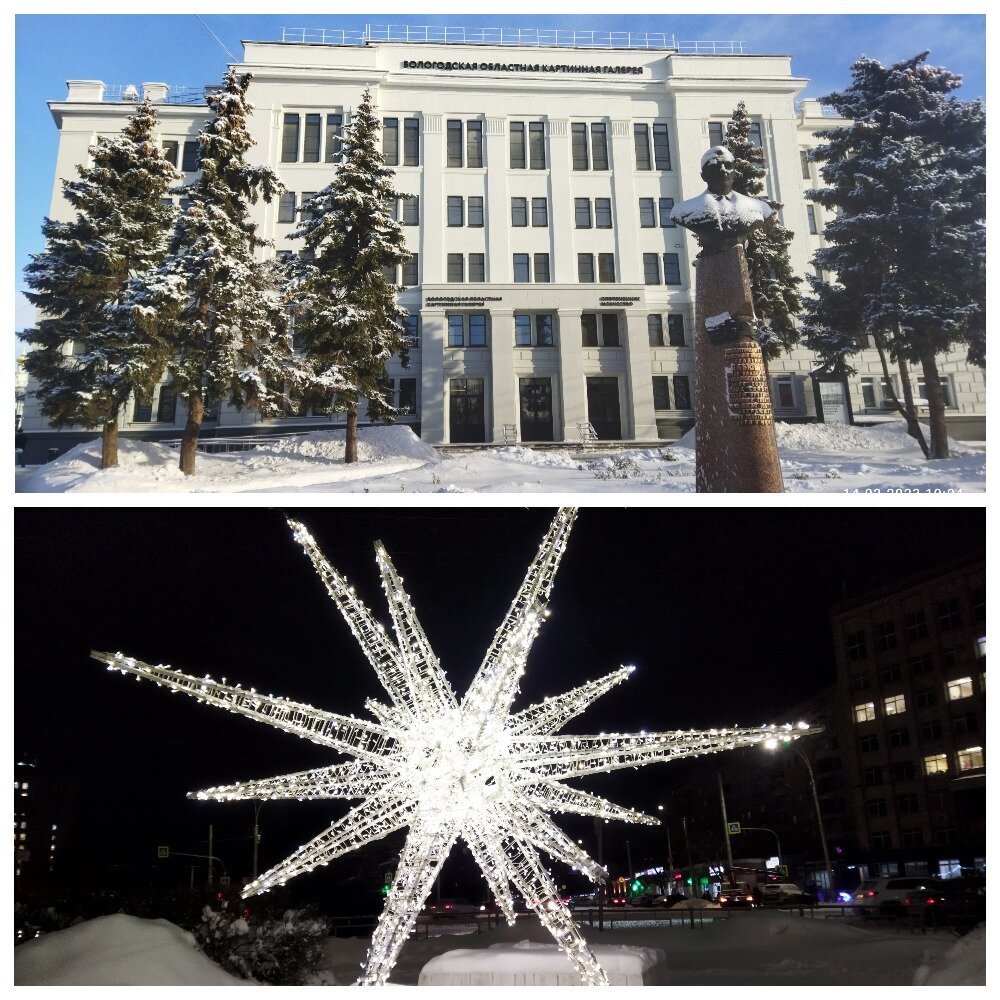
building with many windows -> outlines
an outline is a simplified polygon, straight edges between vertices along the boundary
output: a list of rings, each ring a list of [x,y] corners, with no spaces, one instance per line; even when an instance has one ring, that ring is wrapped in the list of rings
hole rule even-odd
[[[746,55],[738,42],[689,52],[667,38],[627,36],[595,49],[581,39],[520,33],[515,44],[493,44],[449,28],[447,43],[430,41],[429,29],[392,29],[351,38],[343,33],[287,33],[283,41],[247,41],[240,69],[251,73],[253,156],[277,170],[288,190],[279,200],[254,207],[256,220],[278,254],[296,251],[291,235],[304,202],[328,183],[340,157],[342,130],[365,87],[371,87],[382,123],[382,148],[403,196],[395,207],[413,256],[396,273],[414,347],[409,368],[391,365],[400,415],[430,443],[577,441],[589,423],[599,438],[645,442],[677,437],[694,423],[693,299],[695,243],[669,219],[673,204],[703,191],[699,163],[705,149],[719,142],[737,101],[746,101],[767,166],[767,195],[782,203],[782,220],[795,234],[790,253],[797,273],[812,272],[811,255],[823,241],[824,211],[804,196],[820,179],[807,154],[818,130],[831,124],[816,101],[795,102],[807,81],[792,75],[789,55]],[[878,418],[887,412],[882,369],[873,350],[858,355],[858,375],[843,384],[814,381],[815,356],[800,348],[770,364],[770,377],[776,417],[794,421]],[[67,217],[60,180],[71,177],[97,135],[121,128],[137,90],[75,79],[65,100],[49,104],[60,134],[51,216]],[[158,103],[164,154],[187,181],[198,170],[198,132],[209,114],[202,95],[173,91],[165,84],[145,83],[141,90]],[[984,377],[956,352],[939,359],[953,436],[984,436]],[[275,421],[217,404],[206,415],[207,426],[238,434],[339,424],[323,400],[303,402]],[[185,419],[182,402],[163,384],[151,400],[137,400],[122,417],[122,432],[175,438]],[[34,454],[80,440],[64,430],[56,437],[29,399],[23,423]]]

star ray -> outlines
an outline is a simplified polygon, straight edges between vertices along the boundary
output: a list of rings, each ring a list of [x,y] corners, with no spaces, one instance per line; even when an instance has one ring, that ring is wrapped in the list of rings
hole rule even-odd
[[[620,805],[598,796],[568,787],[558,782],[548,782],[525,788],[525,795],[539,807],[549,811],[570,813],[593,817],[646,825],[659,825],[660,821],[656,818]]]
[[[567,722],[583,713],[595,700],[629,677],[635,668],[630,666],[623,666],[603,677],[589,682],[561,695],[548,698],[513,715],[510,728],[513,735],[548,735],[561,729]]]
[[[348,762],[270,778],[233,783],[188,793],[188,798],[217,801],[312,799],[343,799],[366,798],[381,789],[387,781],[386,773],[368,762]]]

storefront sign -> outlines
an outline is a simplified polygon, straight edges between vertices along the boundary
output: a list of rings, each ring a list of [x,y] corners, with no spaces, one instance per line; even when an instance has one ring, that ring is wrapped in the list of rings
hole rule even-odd
[[[425,307],[439,306],[452,307],[469,307],[473,306],[482,307],[488,302],[503,302],[503,296],[430,296],[424,300]]]
[[[601,296],[598,300],[599,306],[608,307],[625,307],[633,305],[640,301],[640,297],[636,296],[632,297],[618,296]]]

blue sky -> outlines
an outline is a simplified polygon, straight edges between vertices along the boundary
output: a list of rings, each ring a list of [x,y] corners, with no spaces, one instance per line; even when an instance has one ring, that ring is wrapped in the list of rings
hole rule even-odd
[[[530,27],[606,31],[665,32],[681,39],[743,40],[746,52],[792,54],[794,75],[811,78],[803,96],[817,97],[849,84],[849,64],[862,53],[889,63],[926,49],[931,49],[930,61],[963,75],[966,83],[957,95],[968,100],[985,96],[986,17],[980,14],[822,15],[746,14],[674,15],[486,15],[398,13],[387,14],[200,15],[229,51],[242,57],[241,40],[279,39],[281,27],[362,29],[364,24],[461,25],[468,27]],[[30,254],[43,248],[39,227],[50,205],[58,134],[45,102],[66,99],[66,79],[98,79],[110,84],[161,80],[175,86],[197,86],[219,80],[230,58],[194,15],[18,15],[15,20],[15,118],[16,136],[15,289],[24,288],[21,271]],[[31,324],[34,313],[20,294],[15,296],[15,330]]]

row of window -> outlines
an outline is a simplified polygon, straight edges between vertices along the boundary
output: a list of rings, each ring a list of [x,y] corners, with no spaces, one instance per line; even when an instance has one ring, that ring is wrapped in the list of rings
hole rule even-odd
[[[961,677],[948,681],[945,686],[947,701],[956,701],[971,697],[974,692],[972,677]],[[886,716],[900,715],[906,711],[905,694],[893,694],[882,699],[882,707]],[[876,716],[875,702],[866,702],[854,705],[854,721],[858,723],[875,720]],[[917,708],[927,708],[937,703],[936,691],[929,688],[916,691],[914,695]]]
[[[962,606],[958,596],[950,596],[934,603],[934,615],[939,632],[947,632],[960,628],[963,623]],[[927,615],[925,609],[919,608],[902,615],[902,632],[909,644],[928,637]],[[896,648],[898,635],[897,625],[894,619],[876,623],[872,631],[872,646],[876,652],[886,652]],[[849,661],[857,661],[868,657],[868,635],[866,629],[859,629],[845,634],[845,644]],[[976,621],[985,620],[985,589],[978,589],[969,594],[972,615]]]
[[[923,721],[919,727],[920,740],[925,743],[945,739],[944,727],[939,719]],[[888,748],[902,748],[910,745],[910,730],[905,727],[887,732],[886,736]],[[859,738],[858,744],[860,752],[864,754],[877,752],[881,747],[878,734],[868,734]],[[971,716],[964,716],[958,725],[953,726],[953,731],[958,734],[978,732],[978,718]]]
[[[877,410],[894,409],[892,398],[902,399],[898,376],[892,375],[888,380],[884,377],[864,376],[860,378],[863,405],[866,410]],[[940,376],[940,382],[946,408],[956,408],[956,400],[953,383],[950,376]],[[914,394],[917,405],[926,405],[926,380],[922,375],[915,378]]]
[[[985,767],[985,761],[983,747],[973,746],[956,752],[955,761],[959,773],[981,770]],[[951,763],[949,754],[940,753],[923,756],[922,769],[924,775],[937,775],[949,773]],[[904,761],[891,764],[889,769],[893,782],[901,782],[912,780],[915,776],[915,767],[913,761]],[[877,787],[883,784],[886,768],[879,766],[865,767],[862,773],[864,787]],[[902,797],[907,803],[899,812],[915,812],[919,809],[912,804],[916,796],[909,795]],[[867,801],[876,803],[884,800],[875,798]],[[885,811],[875,814],[869,812],[869,815],[886,815]]]

